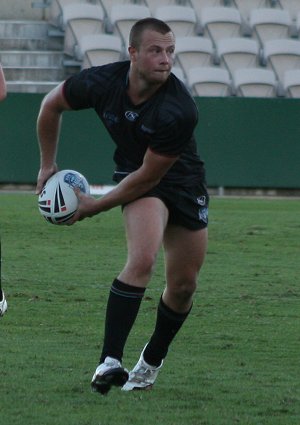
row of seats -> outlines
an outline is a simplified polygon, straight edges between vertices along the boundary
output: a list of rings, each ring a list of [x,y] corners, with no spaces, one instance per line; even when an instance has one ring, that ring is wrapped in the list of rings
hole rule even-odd
[[[194,96],[215,96],[222,97],[227,96],[250,97],[277,97],[300,98],[300,70],[298,69],[284,71],[283,84],[279,83],[274,72],[270,69],[254,68],[240,68],[234,71],[231,76],[225,68],[215,67],[196,67],[190,69],[187,75],[186,82]],[[175,67],[174,72],[180,79],[182,77]]]
[[[118,32],[126,44],[128,40],[128,34],[132,21],[151,15],[168,22],[171,26],[176,36],[200,35],[209,36],[214,44],[221,37],[236,36],[251,36],[256,38],[261,44],[269,38],[298,37],[300,32],[300,8],[297,14],[296,21],[293,20],[289,11],[285,9],[273,8],[256,8],[249,11],[249,19],[244,20],[238,8],[222,6],[208,6],[196,10],[196,0],[194,6],[172,5],[158,6],[153,10],[147,5],[128,3],[115,4],[111,2],[110,7],[100,4],[93,4],[83,0],[52,0],[50,18],[64,29],[69,19],[92,19],[101,21],[100,32]]]
[[[243,20],[247,21],[249,19],[251,11],[257,8],[275,8],[285,10],[289,12],[292,19],[295,19],[299,11],[299,0],[75,0],[78,2],[83,2],[95,4],[100,4],[103,8],[107,16],[109,16],[112,8],[116,5],[127,4],[134,4],[147,6],[152,14],[153,14],[158,7],[168,5],[178,5],[192,7],[194,10],[198,19],[200,19],[203,8],[208,7],[215,7],[224,6],[237,8],[239,11]],[[74,2],[74,0],[49,0],[51,4],[51,10],[52,16],[57,16],[60,10],[61,6]]]
[[[243,37],[241,33],[242,21],[238,7],[227,7],[225,3],[241,7],[236,0],[224,0],[223,6],[215,5],[221,0],[200,0],[190,1],[190,6],[184,5],[160,6],[165,0],[150,0],[156,16],[168,22],[177,35],[175,73],[189,85],[195,94],[200,95],[199,89],[202,83],[196,84],[196,79],[205,79],[210,74],[210,78],[220,78],[226,89],[221,93],[243,95],[246,90],[240,90],[241,82],[245,85],[251,74],[246,70],[253,67],[251,86],[261,81],[261,85],[272,87],[272,90],[264,90],[264,96],[276,94],[294,96],[296,92],[289,89],[289,81],[295,83],[297,75],[290,73],[284,73],[299,67],[300,51],[300,41],[291,37],[287,9],[265,8],[249,10],[249,22],[258,22],[252,35],[248,32],[248,37]],[[51,16],[64,31],[65,53],[81,62],[83,68],[126,58],[126,46],[130,28],[137,19],[153,15],[146,4],[130,4],[128,0],[117,6],[110,0],[95,4],[82,0],[53,0]],[[275,24],[269,25],[262,24],[262,12],[267,12],[269,16],[285,18]],[[220,10],[223,15],[235,17],[236,21],[229,22],[217,15]],[[199,26],[198,16],[204,16],[205,25]],[[242,0],[243,5],[256,2],[258,7],[258,0]],[[188,16],[181,12],[187,11],[195,13]],[[260,0],[260,5],[266,5],[267,0]],[[203,7],[199,10],[195,7],[201,3]],[[206,6],[213,1],[215,6]],[[210,84],[216,87],[216,80]],[[191,16],[196,16],[195,21]],[[197,23],[197,31],[194,30]]]

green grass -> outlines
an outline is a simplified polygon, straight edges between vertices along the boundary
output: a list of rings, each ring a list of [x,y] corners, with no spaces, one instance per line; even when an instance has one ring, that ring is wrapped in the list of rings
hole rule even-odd
[[[0,321],[1,351],[0,415],[6,425],[236,425],[300,425],[300,297],[299,280],[300,200],[212,199],[210,210],[210,242],[206,262],[200,277],[192,313],[174,342],[153,391],[128,393],[113,389],[106,398],[90,392],[90,381],[100,353],[106,300],[111,282],[123,265],[126,253],[121,214],[117,209],[69,227],[52,226],[42,219],[37,210],[36,196],[27,194],[0,194],[0,218],[3,260],[2,265],[3,284],[9,304],[9,311]],[[161,255],[141,309],[140,314],[128,341],[123,364],[129,368],[134,365],[153,327],[157,302],[163,287],[164,275]]]

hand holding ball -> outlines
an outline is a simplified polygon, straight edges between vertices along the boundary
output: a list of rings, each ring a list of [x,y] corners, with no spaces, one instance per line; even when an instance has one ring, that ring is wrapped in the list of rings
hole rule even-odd
[[[78,188],[82,192],[88,195],[90,194],[89,184],[84,176],[78,172],[73,170],[63,170],[58,172],[49,178],[39,196],[38,203],[39,210],[43,217],[49,222],[53,224],[64,224],[73,217],[78,207],[78,199],[74,191],[74,188]]]

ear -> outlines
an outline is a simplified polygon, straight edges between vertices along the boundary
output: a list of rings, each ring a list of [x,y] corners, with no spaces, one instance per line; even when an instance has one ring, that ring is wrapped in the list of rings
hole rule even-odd
[[[136,59],[137,49],[135,47],[129,46],[128,48],[128,52],[130,60],[135,61]]]

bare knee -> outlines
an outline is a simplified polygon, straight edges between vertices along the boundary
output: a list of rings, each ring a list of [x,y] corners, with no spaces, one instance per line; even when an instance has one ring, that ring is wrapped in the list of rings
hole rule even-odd
[[[193,296],[195,292],[197,287],[197,283],[195,279],[189,279],[184,279],[175,281],[177,282],[168,283],[166,290],[164,292],[163,298],[167,305],[175,311],[181,312],[185,312],[191,307]]]
[[[138,286],[147,284],[151,277],[152,276],[156,261],[156,256],[148,252],[149,253],[143,253],[143,255],[137,256],[133,258],[129,257],[123,271],[122,271],[120,275],[120,279],[124,281]]]
[[[180,299],[184,300],[188,300],[192,298],[196,290],[196,281],[194,280],[185,280],[183,281],[178,283],[175,287],[175,295]]]

